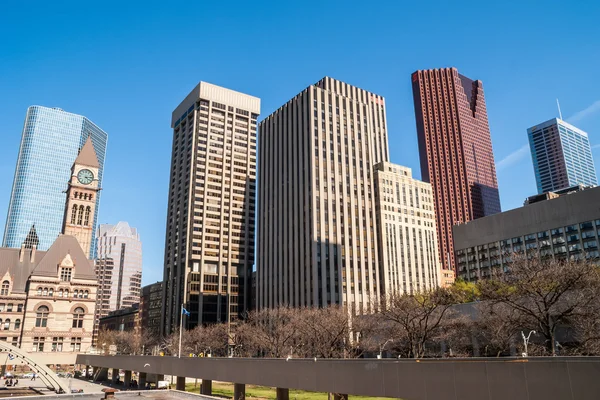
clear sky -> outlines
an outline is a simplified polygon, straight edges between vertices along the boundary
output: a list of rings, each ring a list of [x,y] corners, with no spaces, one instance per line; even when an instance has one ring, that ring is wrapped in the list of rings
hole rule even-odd
[[[59,108],[88,117],[109,134],[99,223],[115,223],[123,219],[139,229],[144,247],[144,285],[162,279],[163,252],[172,131],[170,127],[171,112],[201,79],[262,98],[261,118],[266,116],[303,89],[327,75],[386,97],[391,161],[411,167],[418,178],[420,173],[410,75],[414,70],[455,66],[466,77],[483,80],[503,210],[517,207],[536,190],[525,129],[558,115],[555,99],[559,97],[564,118],[589,133],[597,160],[600,156],[600,7],[596,1],[565,2],[541,1],[487,2],[345,1],[115,1],[4,1],[0,4],[0,228],[3,232],[26,107],[35,104]]]

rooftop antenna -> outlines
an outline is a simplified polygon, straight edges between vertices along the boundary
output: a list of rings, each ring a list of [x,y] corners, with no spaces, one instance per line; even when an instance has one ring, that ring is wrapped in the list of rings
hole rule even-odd
[[[559,118],[562,120],[563,119],[558,98],[556,100],[559,114]]]

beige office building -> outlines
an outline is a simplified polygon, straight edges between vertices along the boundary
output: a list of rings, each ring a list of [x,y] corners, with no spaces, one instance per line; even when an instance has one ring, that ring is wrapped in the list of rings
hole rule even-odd
[[[389,159],[387,140],[385,104],[383,97],[328,77],[308,87],[270,115],[260,123],[259,212],[257,272],[258,308],[281,306],[326,306],[330,304],[344,304],[356,312],[368,311],[367,305],[378,298],[380,294],[373,164]]]
[[[376,212],[378,223],[379,250],[382,290],[387,295],[407,293],[411,294],[441,286],[441,265],[438,258],[438,248],[434,205],[431,184],[414,179],[410,168],[386,162],[375,165],[376,193]]]
[[[184,318],[184,327],[188,329],[203,323],[234,321],[248,308],[251,288],[250,282],[254,256],[256,169],[256,142],[257,120],[260,110],[260,99],[201,81],[175,110],[172,116],[173,137],[167,220],[164,273],[162,325],[163,333],[168,333],[179,327],[182,306],[192,314]]]

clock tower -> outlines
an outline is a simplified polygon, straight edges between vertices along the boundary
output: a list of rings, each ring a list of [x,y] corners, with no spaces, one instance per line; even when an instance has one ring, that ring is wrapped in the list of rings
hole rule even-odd
[[[74,236],[77,240],[82,248],[87,258],[89,259],[91,252],[93,228],[96,214],[97,194],[100,189],[98,183],[99,163],[90,135],[81,149],[72,167],[71,178],[68,184],[65,213],[63,224],[63,234]]]

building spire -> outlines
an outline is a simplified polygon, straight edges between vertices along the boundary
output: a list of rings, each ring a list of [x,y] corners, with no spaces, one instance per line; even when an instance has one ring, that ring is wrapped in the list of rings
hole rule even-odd
[[[96,152],[93,145],[91,138],[91,133],[87,139],[84,145],[81,149],[75,161],[75,165],[76,164],[84,165],[90,167],[99,168],[99,164]]]
[[[36,231],[34,223],[30,229],[30,230],[23,243],[24,248],[30,249],[34,248],[35,245],[36,249],[39,245],[39,238]]]

